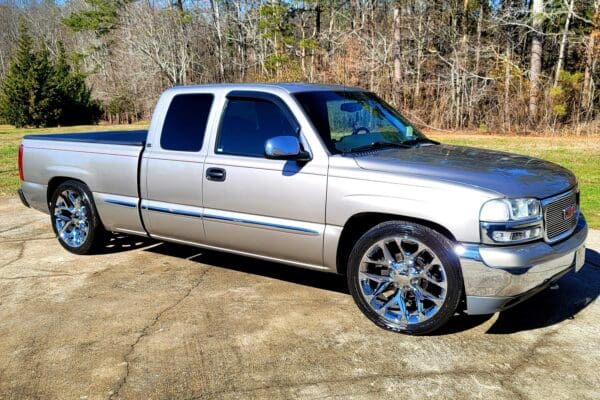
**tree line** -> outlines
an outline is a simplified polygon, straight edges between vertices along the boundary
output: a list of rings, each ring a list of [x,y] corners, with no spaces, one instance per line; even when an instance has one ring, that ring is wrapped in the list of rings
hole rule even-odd
[[[0,3],[0,79],[4,84],[10,76],[11,63],[18,55],[19,19],[23,22],[51,62],[69,58],[68,65],[90,86],[92,98],[102,107],[102,117],[110,122],[131,122],[148,118],[159,93],[167,87],[184,84],[215,82],[278,81],[300,81],[330,83],[358,86],[374,91],[396,106],[418,125],[442,129],[478,129],[482,131],[516,131],[558,129],[600,132],[600,80],[600,0],[270,0],[108,0],[24,1],[11,0]]]

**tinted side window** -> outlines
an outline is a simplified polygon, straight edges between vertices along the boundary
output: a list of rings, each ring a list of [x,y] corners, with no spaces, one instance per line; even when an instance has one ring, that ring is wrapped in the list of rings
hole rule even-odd
[[[168,150],[195,152],[201,150],[208,118],[213,99],[213,94],[183,94],[181,95],[176,95],[172,100],[166,116],[162,131],[160,144],[162,148]]]
[[[268,139],[277,136],[296,136],[296,133],[290,122],[280,108],[271,101],[259,99],[230,99],[224,112],[221,124],[219,137],[217,142],[216,153],[257,157],[263,157],[265,144]]]

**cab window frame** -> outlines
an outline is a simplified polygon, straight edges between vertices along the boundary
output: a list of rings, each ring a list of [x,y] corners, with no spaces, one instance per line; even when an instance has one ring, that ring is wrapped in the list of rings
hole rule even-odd
[[[172,96],[165,112],[160,131],[160,139],[158,144],[161,150],[163,151],[188,154],[200,153],[204,149],[207,142],[207,138],[209,137],[209,125],[214,106],[215,106],[215,94],[208,92],[186,92],[182,93],[178,93]],[[190,150],[180,149],[165,147],[163,140],[168,135],[165,135],[169,114],[176,99],[189,96],[204,96],[208,99],[210,99],[210,104],[207,110],[204,122],[204,127],[201,133],[200,146],[198,149],[194,148]]]
[[[278,96],[274,94],[266,92],[242,90],[235,90],[228,93],[225,97],[225,101],[222,108],[213,150],[215,155],[242,157],[258,159],[267,159],[263,151],[261,155],[253,154],[243,154],[225,151],[219,151],[219,145],[221,141],[223,130],[223,124],[230,101],[235,100],[262,102],[269,102],[275,105],[289,123],[295,137],[302,143],[300,131],[300,125],[285,101]],[[273,137],[280,136],[275,134]]]

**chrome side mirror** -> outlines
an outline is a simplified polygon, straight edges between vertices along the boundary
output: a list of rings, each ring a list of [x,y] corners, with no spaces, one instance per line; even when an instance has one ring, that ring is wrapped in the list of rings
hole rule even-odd
[[[309,153],[302,150],[298,138],[293,136],[277,136],[267,140],[265,144],[265,156],[269,159],[289,160],[304,161],[309,161],[311,158]]]

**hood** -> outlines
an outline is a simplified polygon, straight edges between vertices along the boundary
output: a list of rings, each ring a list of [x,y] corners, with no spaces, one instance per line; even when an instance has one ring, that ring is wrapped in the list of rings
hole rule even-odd
[[[413,148],[383,150],[355,156],[356,163],[363,169],[439,179],[470,185],[496,192],[507,197],[532,197],[542,199],[565,191],[576,185],[576,178],[570,171],[556,164],[536,158],[513,154],[476,148],[446,145],[430,145]]]

